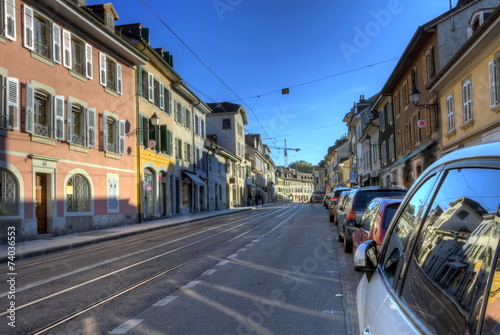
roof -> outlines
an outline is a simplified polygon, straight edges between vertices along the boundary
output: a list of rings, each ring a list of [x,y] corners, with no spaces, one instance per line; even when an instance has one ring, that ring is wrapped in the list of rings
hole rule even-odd
[[[246,114],[246,110],[241,105],[228,102],[219,102],[217,103],[209,103],[205,104],[212,110],[212,114],[236,114],[241,113],[243,119],[244,125],[248,124],[248,120]]]

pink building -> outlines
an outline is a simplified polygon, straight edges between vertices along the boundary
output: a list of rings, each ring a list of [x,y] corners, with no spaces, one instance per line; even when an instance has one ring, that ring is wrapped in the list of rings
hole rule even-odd
[[[148,59],[114,33],[114,22],[118,17],[111,4],[84,7],[81,0],[56,0],[34,1],[6,0],[5,5],[0,11],[0,79],[2,86],[0,97],[0,238],[5,241],[8,227],[16,226],[18,240],[34,239],[41,234],[58,235],[120,225],[136,221],[137,183],[135,173],[137,162],[134,152],[135,137],[125,136],[136,128],[136,78],[135,65],[144,64]]]

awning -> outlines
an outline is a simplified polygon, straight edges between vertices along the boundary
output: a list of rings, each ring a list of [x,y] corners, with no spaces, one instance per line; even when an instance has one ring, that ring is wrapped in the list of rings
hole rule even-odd
[[[184,171],[183,170],[184,175],[191,179],[194,183],[200,186],[205,186],[205,182],[200,179],[200,177],[195,174]]]
[[[433,140],[419,147],[410,153],[406,155],[401,157],[394,163],[389,167],[381,171],[381,173],[385,173],[390,171],[396,168],[403,163],[419,154],[432,145],[435,144],[435,140]]]

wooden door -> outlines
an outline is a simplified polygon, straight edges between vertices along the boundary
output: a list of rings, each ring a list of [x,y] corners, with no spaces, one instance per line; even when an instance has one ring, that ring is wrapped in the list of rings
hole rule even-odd
[[[37,226],[38,234],[43,234],[47,233],[47,175],[42,173],[37,173],[36,176],[36,203],[35,201],[36,210]]]

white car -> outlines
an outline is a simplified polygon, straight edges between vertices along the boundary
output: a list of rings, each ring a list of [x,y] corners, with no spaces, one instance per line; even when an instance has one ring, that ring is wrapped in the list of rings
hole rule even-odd
[[[357,269],[366,272],[359,284],[357,291],[357,303],[360,331],[362,335],[420,334],[500,334],[500,143],[496,142],[462,149],[448,154],[425,170],[408,192],[392,221],[379,254],[375,242],[367,241],[361,244],[354,255],[354,264]]]

